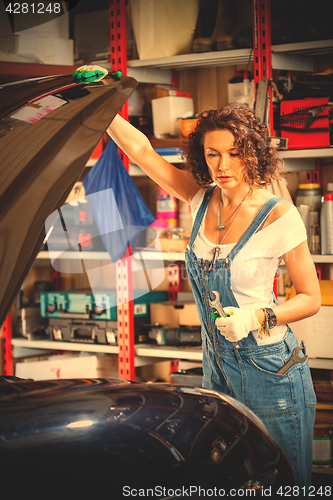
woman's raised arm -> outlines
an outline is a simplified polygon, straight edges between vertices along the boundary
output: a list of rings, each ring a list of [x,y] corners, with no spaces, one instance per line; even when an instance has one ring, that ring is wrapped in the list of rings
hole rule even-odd
[[[168,162],[155,151],[146,136],[119,115],[116,115],[107,130],[108,134],[130,159],[134,163],[138,165],[144,172],[160,186],[172,195],[183,201],[189,203],[199,188],[188,172],[183,171],[177,168]]]

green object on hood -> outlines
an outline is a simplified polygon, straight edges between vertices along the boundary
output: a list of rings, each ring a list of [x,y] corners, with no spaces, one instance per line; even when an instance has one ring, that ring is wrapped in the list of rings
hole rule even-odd
[[[82,66],[78,68],[72,73],[75,83],[82,83],[95,82],[99,81],[105,77],[108,73],[108,71],[100,66],[96,66],[92,65],[93,66]]]

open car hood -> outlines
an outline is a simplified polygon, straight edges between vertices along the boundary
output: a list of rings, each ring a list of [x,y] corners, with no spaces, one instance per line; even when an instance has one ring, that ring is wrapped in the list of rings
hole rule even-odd
[[[36,483],[33,479],[38,474],[38,491],[48,491],[51,484],[52,492],[71,492],[66,496],[76,498],[89,498],[87,492],[94,498],[97,492],[110,492],[109,498],[137,497],[162,498],[202,498],[206,493],[199,494],[199,488],[207,489],[207,496],[212,498],[212,488],[222,491],[213,497],[234,496],[240,487],[239,496],[248,496],[244,490],[248,488],[259,489],[258,497],[266,495],[275,499],[274,491],[294,484],[293,472],[287,459],[274,443],[260,420],[246,407],[227,395],[206,389],[180,385],[131,383],[117,380],[83,379],[38,381],[13,379],[1,380],[0,376],[0,466],[3,477],[13,485],[17,494],[36,490]],[[153,488],[155,493],[142,494],[147,488]],[[128,489],[134,488],[133,496],[128,493]]]
[[[44,226],[46,218],[63,204],[85,166],[87,161],[112,120],[137,85],[137,81],[129,77],[107,77],[98,83],[75,84],[71,75],[61,75],[21,81],[0,86],[0,246],[0,326],[4,320],[29,270],[41,247],[45,234]]]

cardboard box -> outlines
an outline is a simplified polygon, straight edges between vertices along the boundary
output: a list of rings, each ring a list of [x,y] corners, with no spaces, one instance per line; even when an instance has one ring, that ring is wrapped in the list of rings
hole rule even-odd
[[[310,358],[333,358],[333,306],[322,306],[319,312],[313,316],[294,323],[289,324],[299,342],[304,341],[306,348],[306,352]]]
[[[321,295],[321,305],[324,306],[333,306],[333,281],[329,280],[319,280],[320,291]],[[296,292],[295,287],[293,284],[289,289],[286,289],[286,300],[288,300],[296,296]]]
[[[42,64],[67,65],[74,65],[74,59],[73,40],[32,34],[25,34],[24,32],[17,35],[0,36],[0,51],[21,56],[37,58]]]
[[[167,302],[151,304],[150,303],[151,324],[156,322],[170,328],[176,328],[179,326],[200,326],[200,321],[196,306],[194,302],[187,303],[183,302],[172,302]]]
[[[320,289],[321,295],[321,304],[327,306],[333,305],[333,281],[329,280],[319,280]]]
[[[193,301],[193,303],[187,303],[183,305],[184,306],[178,309],[179,313],[179,324],[183,326],[199,326],[201,325],[196,305]]]
[[[177,239],[160,237],[156,243],[160,247],[161,251],[168,252],[181,252],[185,251],[186,247],[189,242],[188,238]],[[158,243],[159,240],[159,245]]]
[[[161,325],[166,326],[170,328],[177,328],[179,325],[179,316],[178,309],[175,308],[173,303],[167,302],[161,303],[154,303],[150,304],[151,324],[158,323]]]
[[[49,359],[42,361],[28,361],[16,363],[15,370],[16,377],[38,380],[63,379],[78,378],[118,378],[118,357],[110,355],[83,355],[79,356],[63,355],[52,355]]]
[[[192,44],[199,11],[199,0],[131,0],[130,4],[131,14],[131,19],[138,53],[140,59],[144,59],[166,57],[178,54],[192,53]]]

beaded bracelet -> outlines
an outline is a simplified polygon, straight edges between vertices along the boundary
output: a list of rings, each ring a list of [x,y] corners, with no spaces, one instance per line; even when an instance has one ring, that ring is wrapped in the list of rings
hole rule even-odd
[[[261,326],[259,332],[260,335],[263,334],[266,336],[270,336],[270,331],[268,325],[269,319],[269,315],[265,308],[261,308],[264,314],[264,320],[261,324]]]

